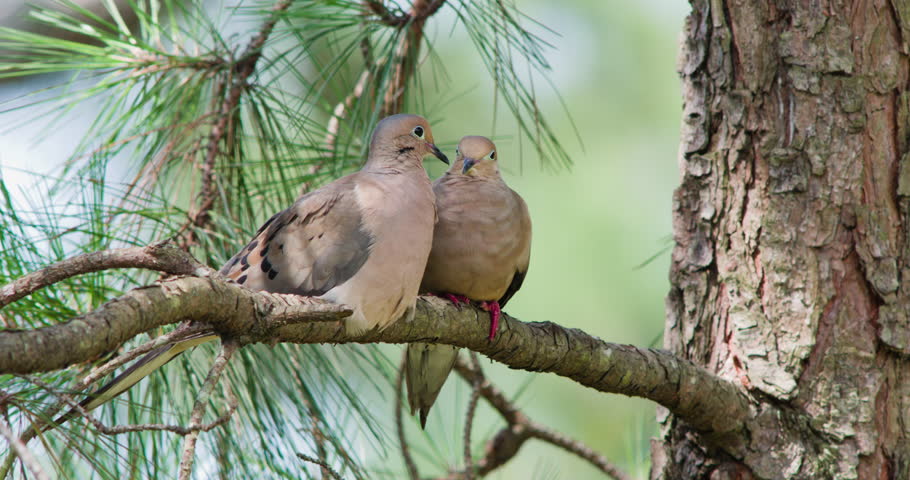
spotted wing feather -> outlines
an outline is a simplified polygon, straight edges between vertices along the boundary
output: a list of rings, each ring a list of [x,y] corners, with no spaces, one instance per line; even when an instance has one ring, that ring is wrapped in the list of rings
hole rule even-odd
[[[357,203],[351,182],[336,182],[335,188],[318,190],[303,196],[292,206],[269,219],[260,229],[254,239],[224,266],[220,272],[253,290],[314,296],[321,295],[352,277],[368,259],[373,236],[365,229],[360,208]]]

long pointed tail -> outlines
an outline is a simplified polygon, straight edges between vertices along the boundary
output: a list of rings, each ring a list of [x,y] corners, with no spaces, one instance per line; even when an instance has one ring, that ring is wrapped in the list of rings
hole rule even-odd
[[[412,415],[419,411],[421,426],[425,428],[426,420],[429,412],[455,363],[459,349],[453,346],[421,343],[410,343],[406,350],[405,376],[408,394],[408,400]]]
[[[79,403],[84,410],[89,411],[109,401],[130,388],[142,379],[169,362],[187,350],[196,346],[220,338],[213,332],[200,332],[193,335],[159,347],[139,359],[126,370],[96,391],[92,393]],[[81,412],[74,408],[56,419],[53,423],[46,426],[43,430],[47,430],[63,423],[76,416]]]

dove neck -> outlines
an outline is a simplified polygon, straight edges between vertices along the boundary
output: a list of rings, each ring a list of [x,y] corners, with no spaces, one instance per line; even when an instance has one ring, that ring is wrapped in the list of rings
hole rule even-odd
[[[504,183],[498,167],[490,162],[482,162],[475,164],[468,172],[463,172],[464,159],[458,158],[446,172],[446,176],[458,177],[467,181],[488,181]]]
[[[413,170],[423,170],[421,159],[414,154],[414,150],[408,150],[403,152],[397,151],[379,151],[372,149],[362,170],[380,173],[401,173]]]

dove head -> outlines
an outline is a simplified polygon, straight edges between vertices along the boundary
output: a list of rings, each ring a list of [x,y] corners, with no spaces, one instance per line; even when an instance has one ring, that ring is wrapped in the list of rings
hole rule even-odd
[[[432,133],[427,120],[420,116],[408,114],[396,114],[380,120],[373,133],[370,146],[370,164],[380,159],[384,164],[390,160],[396,162],[417,157],[418,163],[427,155],[434,155],[445,163],[449,163],[447,157],[435,146]]]
[[[460,141],[456,151],[457,159],[451,170],[468,176],[479,177],[499,177],[499,172],[497,158],[496,147],[494,143],[486,137],[478,136],[465,136]]]

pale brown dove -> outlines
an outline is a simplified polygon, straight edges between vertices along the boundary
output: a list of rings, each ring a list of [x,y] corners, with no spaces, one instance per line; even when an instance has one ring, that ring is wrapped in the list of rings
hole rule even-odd
[[[273,216],[258,231],[254,239],[221,269],[221,273],[250,289],[318,297],[351,307],[354,313],[344,321],[347,332],[354,333],[385,327],[406,313],[413,315],[418,289],[431,246],[435,215],[435,202],[430,181],[422,165],[422,158],[430,153],[448,164],[447,157],[435,146],[428,122],[420,116],[402,114],[388,117],[379,122],[373,133],[367,160],[362,169],[302,196],[289,208]],[[219,337],[213,333],[203,333],[152,351],[83,402],[82,406],[89,411],[116,396],[187,349]]]
[[[433,244],[421,285],[420,290],[450,299],[454,303],[474,301],[491,314],[490,340],[495,337],[501,309],[522,285],[529,265],[531,234],[531,223],[527,205],[521,197],[506,185],[499,172],[495,145],[489,139],[479,136],[466,136],[459,142],[456,161],[444,175],[434,182],[433,189],[436,196],[438,220],[434,230]],[[409,403],[413,414],[418,410],[422,426],[457,357],[457,347],[412,342],[406,350],[406,377]]]

